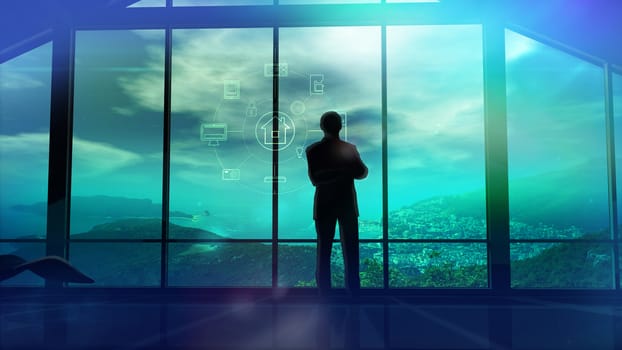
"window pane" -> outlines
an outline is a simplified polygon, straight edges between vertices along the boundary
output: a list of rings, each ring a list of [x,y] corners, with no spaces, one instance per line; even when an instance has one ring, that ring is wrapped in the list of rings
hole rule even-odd
[[[417,287],[458,288],[488,288],[487,253],[486,243],[389,243],[389,287]]]
[[[379,3],[381,0],[279,0],[279,4],[285,5],[288,4],[296,5],[301,4],[343,4],[366,3]]]
[[[48,179],[50,101],[51,81],[51,60],[52,44],[47,44],[0,64],[0,238],[12,238],[29,236],[36,237],[45,237],[46,226]]]
[[[316,267],[316,261],[317,245],[306,243],[297,244],[283,244],[279,245],[279,285],[287,287],[307,287],[316,288],[317,286],[315,275]],[[339,243],[334,243],[331,253],[331,288],[344,288],[344,267],[342,251]]]
[[[72,165],[71,234],[87,232],[96,225],[130,219],[144,219],[147,226],[151,218],[161,219],[163,99],[164,30],[124,31],[85,31],[76,33],[73,157]],[[135,227],[125,227],[130,229],[123,238],[134,238],[133,233],[144,238],[145,234]],[[152,231],[148,236],[156,238],[161,236],[159,231]],[[136,221],[130,225],[143,225]]]
[[[622,199],[622,75],[618,74],[612,74],[613,100],[614,131],[616,163],[616,183],[618,203],[620,203],[620,199]],[[618,204],[617,208],[618,218],[618,224],[622,224],[622,205]],[[622,236],[618,233],[618,239]]]
[[[284,145],[279,153],[279,174],[283,182],[279,183],[279,238],[316,238],[313,217],[313,201],[315,188],[310,183],[304,149],[324,136],[319,126],[320,115],[332,109],[342,114],[343,126],[340,135],[341,139],[355,144],[363,160],[369,168],[368,178],[355,182],[358,197],[360,230],[360,238],[381,238],[382,193],[381,146],[382,141],[381,120],[380,27],[327,27],[323,28],[293,28],[279,29],[279,61],[283,70],[287,69],[287,74],[281,74],[279,81],[279,113],[294,126],[295,136]]]
[[[316,287],[315,274],[317,245],[314,243],[286,243],[278,245],[278,254],[279,278],[278,283],[280,287]]]
[[[262,129],[257,120],[266,113],[270,114],[272,109],[272,78],[264,75],[264,65],[272,63],[272,29],[223,29],[173,30],[171,158],[171,173],[170,197],[171,223],[204,230],[222,237],[245,238],[272,238],[272,184],[265,179],[272,174],[272,150],[261,147],[258,136]]]
[[[572,239],[586,237],[608,237],[608,198],[603,69],[587,62],[510,31],[506,31],[507,94],[510,219],[510,234],[512,239],[531,238],[555,238]]]
[[[161,245],[157,243],[91,243],[73,242],[70,251],[70,261],[76,268],[94,280],[94,284],[70,284],[77,287],[90,286],[122,287],[160,286],[160,277]]]
[[[286,287],[310,287],[314,288],[317,286],[315,276],[317,244],[313,243],[285,243],[279,245],[279,257],[278,261],[279,267],[279,286]],[[361,288],[383,288],[383,281],[382,247],[380,243],[362,243],[359,250],[360,256],[360,268],[359,268],[361,284]],[[335,242],[331,254],[331,284],[333,288],[344,288],[344,262],[340,242]]]
[[[272,249],[270,243],[171,243],[169,253],[169,286],[239,286],[270,287],[272,282]]]
[[[14,255],[28,262],[41,258],[45,256],[45,243],[0,243],[0,255],[7,254]],[[27,270],[19,274],[15,275],[0,282],[0,288],[3,286],[43,286],[45,281],[44,279],[29,270]],[[9,266],[2,266],[2,269],[7,269]],[[16,265],[12,265],[14,268]]]
[[[274,0],[173,0],[173,6],[219,6],[248,5],[272,5]]]
[[[166,0],[140,0],[128,6],[129,7],[165,7],[166,5]]]
[[[612,74],[613,99],[614,117],[614,133],[615,143],[616,165],[616,183],[618,203],[617,209],[618,229],[618,240],[621,240],[622,235],[621,231],[622,215],[622,206],[620,203],[620,199],[622,199],[622,75],[618,74]],[[620,284],[619,284],[618,288],[622,288],[622,258],[618,257],[619,265],[618,271]],[[622,245],[619,245],[618,250],[618,255],[622,254]]]
[[[511,243],[511,283],[513,288],[613,288],[613,258],[611,245],[600,243],[581,243],[570,242],[557,244],[549,243]]]
[[[360,245],[360,270],[361,288],[383,288],[384,284],[383,280],[384,270],[383,262],[382,243],[364,243]]]
[[[387,30],[388,156],[389,238],[425,239],[436,238],[486,239],[483,97],[481,26],[389,26]]]

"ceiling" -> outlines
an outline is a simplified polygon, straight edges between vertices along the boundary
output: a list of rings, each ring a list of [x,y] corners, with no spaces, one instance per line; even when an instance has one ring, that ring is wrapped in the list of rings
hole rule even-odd
[[[467,3],[475,7],[489,4],[488,8],[492,7],[508,24],[515,25],[537,34],[554,40],[616,65],[622,67],[622,1],[617,0],[543,0],[535,1],[513,0],[439,0],[446,5],[458,5],[463,6]],[[71,22],[71,18],[86,17],[96,15],[104,10],[122,9],[137,0],[2,0],[0,7],[0,63],[5,61],[50,40],[54,24]]]
[[[520,26],[540,35],[554,40],[616,65],[622,68],[622,1],[618,0],[542,0],[536,1],[506,0],[503,11],[507,22]]]

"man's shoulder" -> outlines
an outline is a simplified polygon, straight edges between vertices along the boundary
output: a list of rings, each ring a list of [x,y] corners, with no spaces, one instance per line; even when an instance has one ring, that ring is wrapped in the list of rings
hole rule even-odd
[[[338,147],[342,149],[349,149],[353,150],[356,149],[356,146],[353,144],[346,141],[340,140],[339,139],[337,146]]]
[[[319,147],[323,144],[324,144],[323,140],[322,140],[315,142],[308,146],[307,145],[306,152],[307,153],[311,152],[313,151]]]
[[[347,146],[348,147],[354,147],[356,146],[352,143],[346,141],[340,140],[339,140],[342,144]]]

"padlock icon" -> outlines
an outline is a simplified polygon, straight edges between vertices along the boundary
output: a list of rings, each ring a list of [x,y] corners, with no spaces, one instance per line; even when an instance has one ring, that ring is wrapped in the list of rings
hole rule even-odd
[[[255,102],[250,102],[246,110],[246,116],[252,118],[257,116],[257,112],[258,112]]]

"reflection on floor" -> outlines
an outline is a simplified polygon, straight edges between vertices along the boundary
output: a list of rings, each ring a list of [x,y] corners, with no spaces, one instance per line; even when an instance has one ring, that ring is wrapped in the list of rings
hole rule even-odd
[[[64,297],[19,296],[0,291],[0,349],[389,349],[622,349],[622,305],[617,301],[567,302],[528,298],[489,298],[485,300],[467,297],[408,298],[400,297],[362,297],[357,301],[338,297],[322,300],[312,297],[234,297],[215,300],[200,297],[168,296],[139,295],[107,297],[92,296],[68,300]]]

